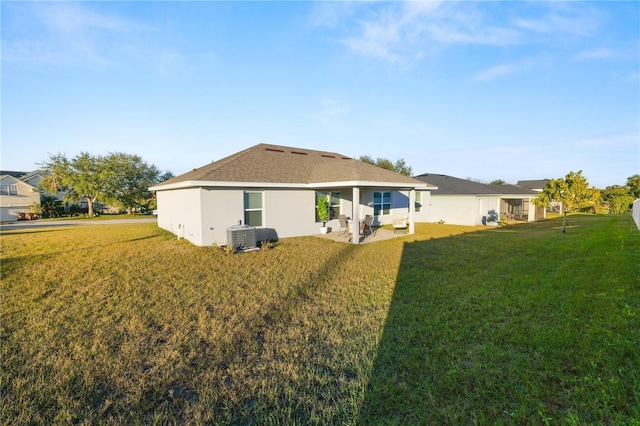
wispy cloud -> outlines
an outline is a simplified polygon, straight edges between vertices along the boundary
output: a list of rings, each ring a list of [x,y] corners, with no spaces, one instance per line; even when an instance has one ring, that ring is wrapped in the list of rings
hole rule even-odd
[[[500,77],[513,74],[518,72],[521,70],[521,66],[512,65],[500,65],[482,71],[473,76],[473,80],[478,81],[488,81],[496,79]]]
[[[599,48],[597,49],[587,50],[582,52],[578,54],[576,58],[579,60],[593,60],[608,59],[613,58],[619,56],[619,52],[613,49],[605,48]]]
[[[110,56],[114,49],[113,37],[120,37],[125,40],[127,35],[145,29],[142,25],[134,21],[101,11],[92,3],[77,3],[63,2],[61,3],[34,3],[14,4],[10,12],[17,21],[23,21],[24,28],[30,28],[30,32],[17,32],[3,38],[3,61],[41,63],[61,66],[80,63],[106,65],[112,63]]]
[[[578,7],[572,5],[561,3],[558,4],[550,3],[547,10],[538,16],[520,17],[513,19],[513,24],[518,28],[536,33],[548,35],[563,34],[570,34],[578,36],[587,36],[593,33],[599,26],[599,20],[598,15],[593,8],[583,3],[579,3]]]
[[[495,6],[489,3],[423,1],[390,3],[350,2],[348,6],[332,7],[325,6],[316,15],[316,23],[342,33],[337,39],[352,51],[362,55],[394,62],[423,57],[422,52],[430,49],[458,45],[504,46],[530,44],[543,40],[548,43],[549,37],[584,37],[592,35],[599,27],[600,16],[591,6],[557,5],[553,4],[533,5],[510,4],[508,8]],[[357,14],[355,8],[360,8]]]

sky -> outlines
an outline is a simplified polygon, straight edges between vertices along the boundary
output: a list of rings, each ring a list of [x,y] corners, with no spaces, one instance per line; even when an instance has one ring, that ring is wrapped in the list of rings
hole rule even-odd
[[[498,179],[511,183],[523,180],[564,177],[568,172],[580,170],[592,186],[625,185],[627,177],[640,173],[640,2],[509,2],[505,1],[345,2],[226,2],[206,1],[184,2],[33,2],[1,1],[1,122],[0,169],[32,171],[56,153],[72,158],[83,151],[102,156],[115,151],[139,155],[148,163],[177,175],[261,143],[335,152],[356,158],[363,156],[405,161],[415,174],[431,173],[489,182]]]

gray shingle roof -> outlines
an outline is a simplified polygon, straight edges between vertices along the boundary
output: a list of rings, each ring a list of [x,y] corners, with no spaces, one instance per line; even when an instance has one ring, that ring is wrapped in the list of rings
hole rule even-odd
[[[534,190],[536,189],[541,190],[550,182],[550,179],[541,179],[537,180],[521,180],[516,183],[516,185],[526,188]]]
[[[441,174],[430,174],[426,173],[414,177],[417,179],[438,187],[438,190],[434,194],[487,194],[499,194],[500,192],[491,186],[476,182]]]
[[[514,185],[488,185],[468,180],[441,174],[430,174],[426,173],[414,177],[419,180],[426,182],[439,188],[432,193],[435,195],[490,195],[513,194],[537,194],[535,191]]]
[[[294,184],[315,184],[350,181],[405,184],[409,187],[422,186],[423,182],[368,164],[338,153],[266,144],[259,144],[222,159],[200,167],[164,182],[153,188],[159,189],[166,185],[188,182],[230,182]]]

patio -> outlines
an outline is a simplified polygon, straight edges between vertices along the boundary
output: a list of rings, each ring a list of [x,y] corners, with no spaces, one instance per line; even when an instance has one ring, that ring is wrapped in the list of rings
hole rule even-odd
[[[378,227],[374,234],[369,234],[367,231],[366,237],[360,236],[360,244],[372,243],[379,241],[386,240],[407,235],[407,233],[403,231],[394,232],[393,230]],[[339,242],[350,243],[350,236],[346,235],[341,231],[336,230],[339,228],[333,228],[332,231],[325,234],[316,234],[315,236]]]

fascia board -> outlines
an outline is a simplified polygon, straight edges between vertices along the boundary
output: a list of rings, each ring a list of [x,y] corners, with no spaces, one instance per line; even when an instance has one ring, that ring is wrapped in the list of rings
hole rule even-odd
[[[192,188],[209,187],[240,188],[308,188],[308,184],[296,183],[262,182],[248,182],[226,181],[184,181],[171,184],[162,185],[164,184],[155,185],[149,188],[150,191],[156,191],[182,189]]]
[[[425,183],[416,183],[416,184],[396,182],[366,181],[339,181],[335,182],[330,182],[310,183],[309,188],[324,188],[347,187],[362,187],[385,188],[411,189],[422,190],[434,190],[438,187],[429,186]]]
[[[149,188],[150,191],[158,191],[205,187],[244,188],[290,188],[303,189],[324,188],[347,187],[374,187],[425,190],[436,190],[438,187],[429,186],[425,183],[419,183],[413,184],[393,182],[361,181],[326,182],[318,183],[290,183],[268,182],[246,182],[224,181],[184,181],[171,184],[161,184],[155,185]]]

